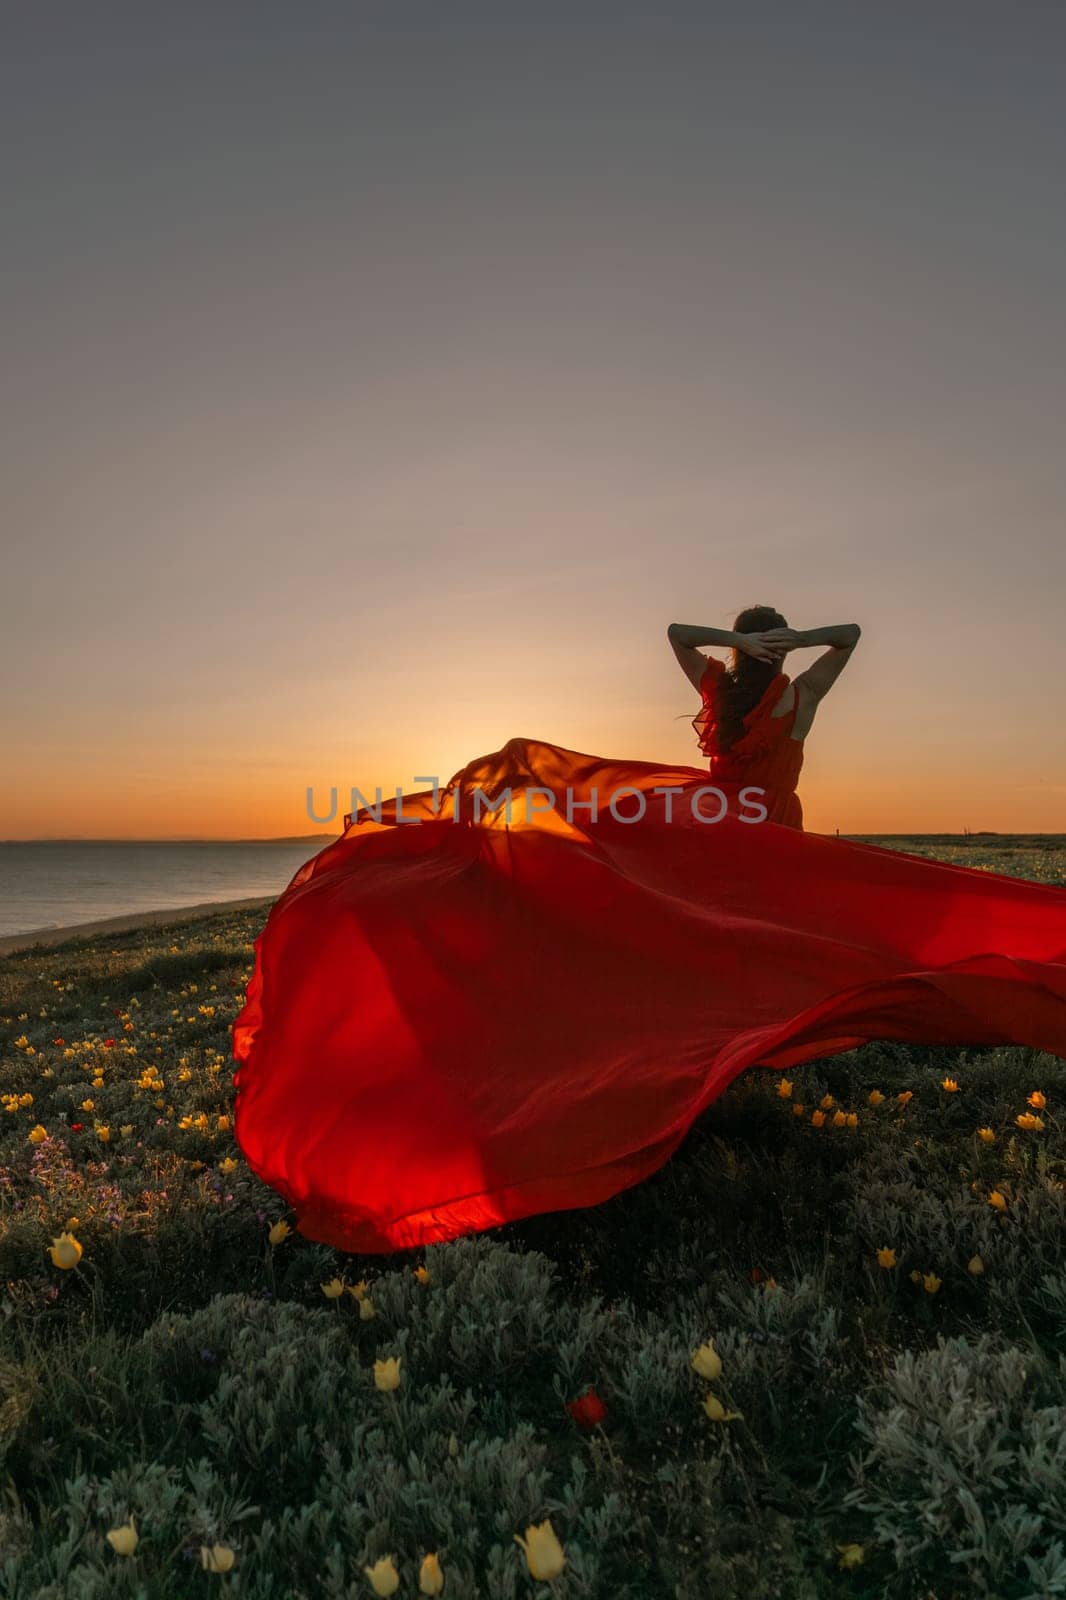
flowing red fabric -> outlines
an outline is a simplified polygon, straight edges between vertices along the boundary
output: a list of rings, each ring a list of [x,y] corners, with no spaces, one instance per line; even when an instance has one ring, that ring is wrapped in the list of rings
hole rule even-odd
[[[424,792],[346,819],[345,833],[304,865],[272,908],[256,945],[254,972],[234,1030],[236,1138],[251,1168],[291,1204],[303,1235],[352,1252],[384,1253],[463,1235],[535,1213],[592,1206],[652,1174],[671,1156],[698,1115],[747,1067],[788,1068],[877,1039],[960,1045],[1022,1044],[1066,1056],[1066,891],[803,831],[795,787],[803,745],[791,739],[792,714],[771,715],[789,680],[776,675],[729,753],[714,753],[712,664],[696,724],[711,770],[604,759],[521,737],[463,768],[439,798]]]

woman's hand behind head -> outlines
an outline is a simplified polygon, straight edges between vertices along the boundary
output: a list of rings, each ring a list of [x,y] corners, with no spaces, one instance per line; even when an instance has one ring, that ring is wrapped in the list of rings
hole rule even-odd
[[[780,663],[789,647],[774,637],[775,633],[790,632],[786,629],[751,633],[737,633],[736,638],[736,648],[755,659],[769,663]]]
[[[805,641],[801,633],[789,627],[780,627],[764,631],[760,637],[773,649],[780,650],[782,655],[790,651],[804,646]]]

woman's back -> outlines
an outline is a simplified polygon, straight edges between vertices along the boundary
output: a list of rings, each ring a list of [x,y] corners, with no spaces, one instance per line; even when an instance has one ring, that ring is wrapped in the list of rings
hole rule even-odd
[[[802,829],[802,808],[796,790],[803,762],[803,735],[795,735],[803,719],[809,724],[813,712],[786,673],[777,673],[770,681],[759,701],[743,718],[743,732],[725,749],[721,748],[715,700],[726,668],[717,658],[709,658],[699,685],[703,706],[693,723],[702,753],[708,757],[710,782],[729,794],[747,787],[766,791],[756,798],[768,810],[766,819]]]

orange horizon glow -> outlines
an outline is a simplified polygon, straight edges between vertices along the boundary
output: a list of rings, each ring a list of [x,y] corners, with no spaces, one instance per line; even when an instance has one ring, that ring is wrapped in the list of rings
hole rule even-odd
[[[286,673],[284,660],[248,663],[238,690],[239,716],[226,684],[213,695],[205,672],[186,688],[169,683],[170,706],[144,705],[137,743],[132,749],[122,718],[102,720],[87,706],[69,756],[62,736],[20,766],[20,780],[0,795],[0,839],[181,837],[263,839],[339,831],[353,785],[369,799],[425,789],[434,775],[443,787],[463,766],[521,734],[601,757],[625,757],[706,771],[690,723],[699,703],[662,633],[651,636],[641,605],[625,605],[617,643],[606,619],[595,638],[547,638],[538,654],[516,649],[499,621],[486,626],[484,642],[474,632],[479,601],[457,590],[450,610],[467,621],[461,643],[434,644],[449,628],[423,604],[413,626],[428,642],[413,661],[374,643],[347,671]],[[886,646],[892,603],[821,601],[813,584],[807,599],[782,609],[799,626],[859,620],[864,633],[848,666],[819,708],[806,747],[799,789],[808,831],[865,834],[1066,832],[1066,750],[1046,736],[1056,685],[1048,678],[1029,691],[1030,704],[1019,709],[1006,666],[989,682],[976,681],[965,653],[943,652],[947,624],[907,651]],[[728,626],[729,618],[663,598],[658,617]],[[338,789],[336,820],[326,824],[308,816],[306,790],[312,787],[316,813],[324,816],[332,786]],[[820,652],[807,650],[788,656],[784,669],[793,677]],[[539,626],[535,601],[515,629],[531,636]]]
[[[470,715],[471,738],[452,728],[436,741],[426,732],[427,759],[406,761],[399,740],[388,741],[376,766],[361,752],[357,769],[339,741],[325,741],[320,752],[308,746],[304,760],[281,771],[274,753],[244,749],[237,775],[220,754],[166,777],[162,754],[159,777],[145,772],[141,762],[122,775],[109,760],[106,770],[80,776],[73,806],[60,785],[33,793],[25,783],[17,796],[9,791],[0,807],[0,839],[265,839],[339,834],[355,788],[370,802],[379,786],[385,799],[424,790],[434,775],[443,787],[466,762],[499,749],[516,731],[598,755],[625,756],[706,771],[706,764],[683,734],[687,721],[641,719],[628,734],[615,716],[610,734],[597,728],[594,714],[570,706],[534,725],[528,717],[509,728],[500,710],[495,717]],[[854,834],[1066,833],[1066,783],[1054,779],[1062,770],[1049,763],[1051,782],[1040,776],[1040,763],[1012,778],[990,776],[981,760],[930,763],[925,777],[891,762],[849,706],[847,673],[820,708],[807,747],[799,787],[806,828],[811,832]],[[669,698],[683,704],[689,692],[680,678]],[[337,791],[336,816],[326,819],[334,786]],[[311,787],[315,816],[309,815],[306,794]],[[849,669],[857,683],[861,668],[856,660]]]
[[[491,612],[462,559],[438,572],[438,599],[412,596],[402,623],[382,582],[378,604],[349,620],[342,611],[321,617],[309,655],[294,628],[276,650],[232,656],[224,634],[198,643],[195,666],[138,681],[128,660],[107,665],[119,697],[82,672],[42,737],[33,704],[15,703],[22,722],[6,732],[18,777],[0,793],[0,838],[275,838],[338,830],[354,785],[367,797],[424,790],[434,775],[443,786],[465,765],[522,735],[602,757],[648,760],[705,771],[690,722],[700,704],[664,637],[669,620],[729,626],[735,613],[687,599],[672,572],[662,579],[652,627],[631,557],[615,563],[605,547],[603,588],[613,600],[590,627],[581,613],[593,594],[579,571],[570,602],[548,601],[527,574],[527,595]],[[1059,676],[1041,668],[1064,651],[1057,639],[1027,639],[1037,661],[1018,651],[979,671],[967,646],[970,615],[922,624],[906,617],[906,594],[858,574],[870,551],[845,582],[768,585],[758,580],[759,556],[735,562],[730,587],[744,598],[766,592],[796,627],[858,621],[864,632],[851,660],[820,706],[807,739],[799,789],[808,831],[865,834],[1066,832],[1066,741],[1054,737]],[[332,787],[338,788],[336,824],[314,822],[307,813],[308,786],[322,816]],[[821,652],[807,649],[786,657],[784,669],[793,677]],[[691,558],[683,549],[673,567],[683,571]],[[78,682],[87,693],[71,708]]]

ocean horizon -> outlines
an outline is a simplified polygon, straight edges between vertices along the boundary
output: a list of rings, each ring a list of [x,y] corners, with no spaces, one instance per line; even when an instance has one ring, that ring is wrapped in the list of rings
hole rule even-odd
[[[221,901],[281,894],[299,867],[337,836],[324,835],[270,840],[219,840],[197,839],[139,840],[65,839],[0,842],[0,937],[64,928],[116,916]]]

